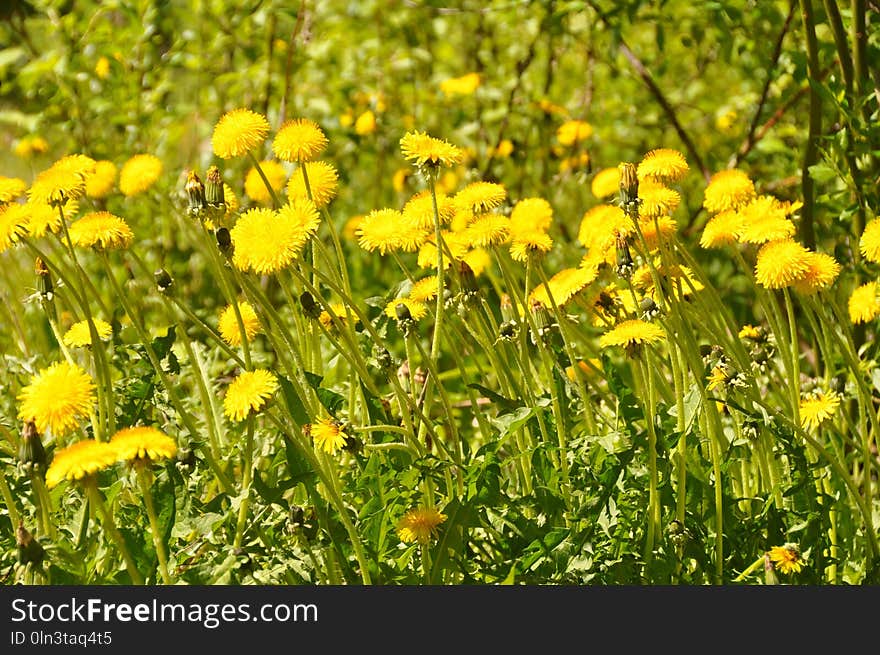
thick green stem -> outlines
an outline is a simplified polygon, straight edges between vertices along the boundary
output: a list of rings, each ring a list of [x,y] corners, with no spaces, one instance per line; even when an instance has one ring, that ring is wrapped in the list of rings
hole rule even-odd
[[[152,477],[152,471],[148,469],[149,461],[135,463],[138,481],[144,501],[150,525],[152,538],[158,561],[159,570],[164,584],[169,585],[173,584],[168,571],[168,560],[160,529],[151,491]]]

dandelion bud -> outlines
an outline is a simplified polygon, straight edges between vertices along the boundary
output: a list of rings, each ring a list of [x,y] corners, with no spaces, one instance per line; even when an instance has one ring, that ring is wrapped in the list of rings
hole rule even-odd
[[[625,210],[633,205],[638,203],[638,192],[639,184],[636,166],[631,163],[622,163],[618,166],[619,174],[620,204]]]
[[[643,296],[639,302],[639,308],[643,319],[649,321],[654,319],[659,315],[660,311],[654,300],[649,296]]]
[[[318,526],[317,519],[317,513],[314,505],[306,508],[296,505],[290,507],[288,522],[288,531],[293,534],[302,536],[311,542],[317,535]]]
[[[305,290],[300,296],[299,299],[304,315],[311,319],[315,320],[318,319],[321,313],[321,307],[315,300],[311,293]]]
[[[515,338],[518,331],[518,327],[515,321],[505,321],[499,325],[499,339],[506,341],[513,341]]]
[[[43,308],[49,318],[53,323],[57,322],[57,314],[54,302],[54,286],[51,278],[51,274],[44,261],[38,257],[35,261],[35,270],[37,277],[37,288],[40,295],[40,301]]]
[[[374,358],[378,367],[383,370],[390,370],[394,364],[393,358],[388,350],[381,346],[374,346]]]
[[[44,549],[28,530],[24,526],[20,521],[16,531],[16,542],[18,554],[18,562],[22,565],[32,564],[38,568],[42,563],[45,553]]]
[[[215,234],[219,250],[225,254],[228,257],[232,255],[233,244],[229,230],[222,226],[221,228],[217,229]]]
[[[415,384],[420,387],[424,386],[427,380],[427,374],[426,370],[419,366],[415,371],[413,378]]]
[[[634,263],[625,237],[618,233],[616,240],[616,271],[620,277],[627,280],[631,278],[635,269]]]
[[[213,207],[225,206],[224,188],[221,174],[219,170],[216,166],[211,166],[208,170],[206,175],[205,196],[206,202]]]
[[[193,215],[197,215],[205,209],[206,205],[206,200],[205,187],[198,175],[194,171],[190,171],[187,176],[187,180],[185,186],[189,201],[189,212]]]
[[[19,444],[18,453],[19,460],[25,470],[30,471],[40,472],[44,471],[47,463],[46,454],[34,421],[29,420],[24,423]]]
[[[160,269],[154,272],[154,279],[158,289],[162,294],[167,293],[170,288],[173,284],[173,280],[169,273],[164,269]]]
[[[465,300],[468,301],[476,298],[479,292],[479,289],[473,269],[464,260],[460,260],[459,266],[461,290]]]
[[[395,307],[395,313],[397,320],[402,322],[409,321],[413,321],[412,316],[409,308],[406,304],[402,303],[398,303]]]
[[[550,330],[551,322],[549,313],[544,305],[537,301],[532,301],[530,304],[530,311],[537,330],[537,336],[543,339],[546,333]],[[535,337],[533,334],[532,342],[536,344]]]

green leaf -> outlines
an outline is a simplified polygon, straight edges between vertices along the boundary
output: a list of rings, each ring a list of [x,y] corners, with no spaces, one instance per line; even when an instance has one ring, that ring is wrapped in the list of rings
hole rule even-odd
[[[295,421],[301,426],[310,423],[310,418],[301,399],[298,395],[292,383],[284,375],[278,375],[279,383],[282,389],[282,394],[289,412]]]

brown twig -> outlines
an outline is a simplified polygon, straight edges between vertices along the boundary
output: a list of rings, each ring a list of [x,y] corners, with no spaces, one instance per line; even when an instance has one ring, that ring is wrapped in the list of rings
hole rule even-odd
[[[296,40],[304,24],[306,11],[306,0],[301,0],[299,9],[297,13],[297,19],[289,40],[287,57],[285,65],[284,86],[279,115],[279,120],[282,125],[285,121],[289,94],[290,90],[292,69],[292,64]]]
[[[789,11],[775,44],[766,78],[759,101],[751,122],[745,141],[738,151],[732,156],[728,164],[728,168],[735,168],[746,153],[751,150],[756,130],[765,104],[769,95],[769,89],[774,78],[773,73],[778,63],[782,48],[783,42],[794,16],[797,5],[797,0],[792,0]]]

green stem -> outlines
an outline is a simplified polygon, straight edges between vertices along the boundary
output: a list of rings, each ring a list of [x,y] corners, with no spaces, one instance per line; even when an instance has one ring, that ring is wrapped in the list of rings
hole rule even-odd
[[[242,458],[242,479],[241,486],[243,497],[240,503],[235,535],[233,543],[233,551],[241,548],[249,511],[253,468],[254,432],[254,414],[250,413],[247,418],[245,443]]]
[[[116,526],[111,513],[108,509],[101,493],[98,489],[94,478],[90,477],[83,480],[83,487],[91,503],[98,511],[102,519],[102,525],[115,544],[123,558],[128,572],[133,584],[138,585],[144,585],[144,579],[138,570],[122,535]]]
[[[168,561],[164,543],[161,535],[151,490],[151,483],[152,471],[148,470],[149,461],[145,462],[136,462],[135,467],[139,485],[143,496],[151,530],[151,534],[158,561],[160,574],[164,584],[169,585],[173,584],[168,571]]]

